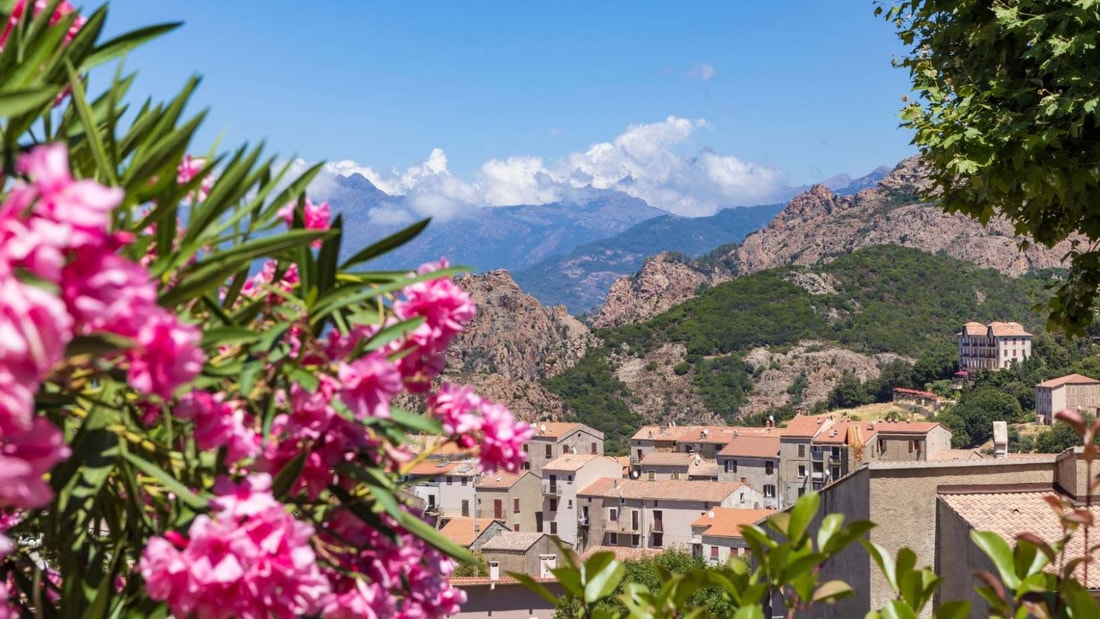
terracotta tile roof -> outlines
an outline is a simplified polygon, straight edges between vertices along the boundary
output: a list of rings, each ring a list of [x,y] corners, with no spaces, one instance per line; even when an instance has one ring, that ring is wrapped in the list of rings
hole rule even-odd
[[[994,531],[1009,540],[1010,545],[1016,535],[1026,532],[1032,532],[1048,542],[1061,538],[1062,530],[1058,517],[1046,501],[1047,497],[1059,497],[1054,491],[1033,491],[1029,492],[995,493],[940,494],[939,498],[974,529]],[[1080,556],[1084,549],[1083,536],[1079,534],[1074,536],[1068,545],[1069,556]],[[1092,569],[1089,573],[1089,582],[1085,585],[1091,589],[1100,588],[1100,570]],[[1094,520],[1100,521],[1100,505],[1091,506]],[[1079,569],[1075,574],[1079,579],[1083,570]]]
[[[485,542],[481,547],[481,552],[502,551],[526,551],[547,534],[535,532],[526,532],[504,531]]]
[[[797,415],[788,421],[783,433],[783,437],[802,438],[811,438],[817,434],[823,428],[831,424],[831,419],[824,415]]]
[[[456,517],[451,519],[439,530],[442,534],[452,541],[462,546],[467,547],[474,542],[479,535],[484,532],[486,528],[492,524],[495,520],[483,518],[479,519],[460,517]]]
[[[643,426],[630,440],[641,440],[668,441],[682,443],[701,443],[724,444],[737,435],[778,435],[783,433],[783,429],[742,426],[721,426],[717,425],[703,426],[652,426]]]
[[[581,423],[573,422],[540,422],[538,423],[533,423],[534,433],[532,440],[548,439],[558,439],[578,429],[584,429],[603,439],[603,433]]]
[[[742,435],[731,440],[717,455],[722,456],[727,456],[753,458],[777,458],[780,448],[780,436],[762,436]]]
[[[854,426],[858,428],[859,422],[840,421],[827,427],[818,435],[812,439],[812,443],[818,445],[845,445],[848,441],[848,436],[849,428]]]
[[[607,478],[601,478],[579,492],[577,496],[585,496],[614,498],[671,500],[719,503],[745,485],[739,482],[729,482],[669,480],[661,481],[635,480],[619,480]]]
[[[640,463],[643,466],[680,466],[686,468],[695,461],[696,455],[692,453],[678,452],[654,452],[644,456]]]
[[[617,546],[594,546],[582,553],[581,558],[586,560],[596,553],[603,552],[612,552],[617,560],[622,561],[632,560],[636,561],[659,554],[664,549],[645,549],[633,547]]]
[[[619,456],[614,458],[620,464],[624,471],[628,471],[631,466],[630,456]]]
[[[934,454],[930,459],[935,461],[954,460],[980,460],[985,458],[978,449],[945,449]]]
[[[764,510],[729,508],[716,507],[711,509],[692,522],[692,527],[708,527],[702,532],[702,536],[733,538],[741,538],[741,526],[754,524],[775,513],[775,510]]]
[[[1023,336],[1030,337],[1033,335],[1025,330],[1021,324],[1014,322],[990,322],[989,327],[992,335],[1000,337],[1007,336]]]
[[[568,471],[576,471],[582,468],[589,463],[605,456],[590,454],[564,454],[555,458],[543,466],[543,470]]]
[[[716,460],[700,459],[695,461],[688,467],[688,476],[705,477],[717,477],[721,471]]]
[[[476,485],[478,489],[506,489],[510,488],[522,478],[526,475],[531,475],[539,479],[539,477],[530,471],[524,471],[516,473],[510,473],[499,471],[497,473],[483,476]]]
[[[962,335],[979,336],[985,335],[988,329],[985,324],[978,322],[968,322],[963,325]]]
[[[942,425],[937,422],[878,422],[875,426],[876,431],[880,434],[926,434],[935,428]]]
[[[414,476],[427,476],[431,477],[443,475],[460,476],[475,476],[478,471],[475,463],[464,461],[445,461],[425,460],[415,465],[407,474]]]
[[[898,387],[897,387],[892,390],[896,397],[898,395],[931,399],[937,401],[941,401],[946,399],[932,392]]]
[[[1100,384],[1100,380],[1093,379],[1079,374],[1074,373],[1068,375],[1048,380],[1040,383],[1036,385],[1037,387],[1050,388],[1058,387],[1069,384],[1084,384],[1088,385],[1095,384]]]

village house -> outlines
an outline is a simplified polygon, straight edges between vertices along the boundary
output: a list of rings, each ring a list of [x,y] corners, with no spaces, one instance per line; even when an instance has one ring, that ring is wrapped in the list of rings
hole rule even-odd
[[[498,534],[509,530],[503,521],[457,517],[449,519],[439,530],[441,534],[457,544],[471,550],[477,550],[487,541]]]
[[[761,492],[764,499],[763,507],[779,508],[778,485],[780,462],[780,438],[778,434],[766,436],[751,434],[738,434],[718,454],[717,461],[719,472],[718,480],[726,482],[742,482]]]
[[[892,402],[896,405],[910,409],[917,408],[933,414],[939,412],[946,404],[949,401],[944,397],[932,392],[920,390],[897,387],[892,390]]]
[[[424,460],[413,467],[405,476],[408,492],[424,501],[426,514],[443,518],[460,517],[470,517],[475,500],[475,483],[479,474],[476,462],[468,460],[453,461],[445,460]]]
[[[541,422],[534,425],[534,436],[523,446],[527,457],[523,468],[541,476],[542,466],[560,456],[567,453],[598,455],[604,455],[604,434],[584,424],[579,423]]]
[[[1024,330],[1023,326],[1015,322],[993,322],[986,324],[968,321],[957,335],[959,354],[959,369],[964,372],[984,369],[989,370],[998,370],[1006,368],[1016,362],[1020,362],[1031,355],[1032,334]]]
[[[493,537],[481,546],[480,551],[491,571],[498,571],[502,575],[510,572],[521,573],[534,577],[544,578],[553,576],[550,570],[557,566],[558,550],[549,535],[536,532],[518,532],[506,531]]]
[[[578,491],[590,485],[600,478],[614,478],[622,476],[622,464],[614,457],[587,454],[564,454],[543,466],[542,492],[543,498],[540,512],[536,515],[538,532],[546,532],[557,537],[563,542],[579,550],[583,550],[578,532],[587,530],[589,523],[589,506],[579,504],[577,495]]]
[[[693,535],[697,541],[692,545],[693,556],[715,564],[725,563],[731,556],[746,556],[749,552],[749,547],[742,536],[741,527],[756,524],[777,511],[773,510],[763,510],[715,507],[700,515],[692,524]]]
[[[876,447],[874,459],[884,461],[937,460],[940,452],[951,449],[951,432],[941,424],[934,422],[878,422],[874,424],[876,433],[874,438]]]
[[[489,577],[450,577],[450,584],[464,591],[467,599],[457,614],[450,616],[451,619],[553,619],[557,614],[557,605],[544,598],[514,578],[501,574],[498,566],[495,576],[491,568]],[[548,578],[534,578],[554,595],[560,596],[564,594],[563,588],[555,577]]]
[[[498,520],[504,522],[511,531],[526,532],[538,532],[538,519],[541,514],[542,500],[541,478],[530,471],[521,471],[517,473],[498,472],[494,474],[482,476],[476,486],[476,514],[478,518]]]
[[[823,415],[814,416],[798,415],[787,422],[780,439],[780,470],[778,479],[781,507],[791,506],[802,495],[815,489],[810,473],[811,467],[811,450],[813,438],[824,429],[831,427],[834,422],[831,418]],[[824,483],[823,474],[818,483],[818,489]]]
[[[1071,374],[1042,382],[1036,385],[1035,400],[1037,420],[1048,425],[1052,423],[1054,413],[1061,410],[1068,409],[1095,414],[1100,406],[1100,381],[1078,374]]]
[[[670,547],[688,547],[695,543],[691,525],[698,517],[713,507],[762,508],[763,494],[741,483],[702,481],[653,481],[604,478],[596,481],[577,494],[582,508],[587,507],[591,522],[585,544],[590,546],[627,547],[646,549],[662,549]]]
[[[699,454],[704,460],[715,460],[718,453],[736,436],[745,434],[760,435],[777,435],[782,433],[781,429],[770,427],[712,426],[669,426],[645,426],[633,435],[630,442],[630,456],[632,465],[638,467],[645,456],[651,453],[675,452]]]

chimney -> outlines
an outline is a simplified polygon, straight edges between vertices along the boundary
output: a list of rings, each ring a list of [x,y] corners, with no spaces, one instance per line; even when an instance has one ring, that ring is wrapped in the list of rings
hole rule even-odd
[[[498,561],[489,561],[489,579],[492,584],[500,580],[500,565]]]
[[[1007,421],[993,421],[993,428],[994,458],[1005,458],[1008,454],[1008,446]]]

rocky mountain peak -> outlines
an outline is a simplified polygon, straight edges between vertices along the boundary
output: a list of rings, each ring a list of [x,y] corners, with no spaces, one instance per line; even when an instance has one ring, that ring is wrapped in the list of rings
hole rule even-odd
[[[667,252],[646,259],[640,271],[629,277],[617,279],[612,286],[605,303],[592,317],[591,324],[598,328],[610,328],[637,321],[640,316],[650,317],[665,311],[677,303],[695,294],[700,285],[712,283],[712,277],[670,256]]]

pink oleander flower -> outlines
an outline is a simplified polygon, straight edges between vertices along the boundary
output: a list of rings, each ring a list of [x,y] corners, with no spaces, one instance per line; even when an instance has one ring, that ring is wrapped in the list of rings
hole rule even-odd
[[[252,475],[238,486],[221,484],[222,496],[211,502],[215,513],[196,517],[181,548],[164,538],[154,537],[148,543],[138,566],[152,599],[166,601],[172,613],[180,617],[292,618],[320,612],[329,598],[329,582],[321,572],[310,542],[314,527],[295,519],[270,494],[270,475]]]
[[[87,244],[101,245],[109,227],[112,212],[121,202],[124,196],[123,189],[103,186],[91,179],[74,180],[69,172],[67,147],[63,144],[55,143],[37,147],[17,160],[17,170],[33,179],[31,185],[37,194],[34,210],[36,214],[48,220],[72,226],[72,246],[79,246]]]
[[[350,363],[340,362],[338,369],[338,378],[342,385],[339,398],[357,418],[362,419],[369,417],[386,418],[390,416],[389,404],[392,398],[402,390],[403,385],[400,371],[382,354],[375,351]]]
[[[331,225],[332,213],[329,205],[326,201],[316,205],[307,198],[303,210],[303,219],[304,229],[311,230],[328,230]],[[282,217],[288,226],[293,226],[295,205],[289,204],[278,211],[278,215]],[[315,248],[321,247],[323,241],[317,240],[310,245]]]
[[[4,436],[0,440],[0,507],[12,507],[31,509],[44,506],[53,499],[53,491],[42,478],[56,464],[69,456],[70,452],[61,431],[44,418],[34,418],[31,428],[27,431]]]
[[[189,154],[186,154],[177,169],[177,184],[183,185],[189,182],[203,170],[207,163],[205,159],[193,157]],[[196,191],[195,200],[200,202],[206,199],[213,185],[214,180],[212,176],[208,174],[201,182],[199,187]]]
[[[442,423],[444,434],[455,438],[461,448],[473,448],[477,443],[474,433],[481,429],[482,419],[479,413],[484,401],[468,386],[460,386],[449,383],[443,383],[438,392],[427,398],[427,410]]]
[[[180,387],[191,382],[203,368],[204,354],[199,346],[201,334],[198,328],[181,323],[176,316],[158,307],[145,320],[134,335],[136,346],[125,353],[129,363],[128,382],[136,389],[144,393],[156,394],[167,400]]]
[[[211,450],[226,447],[226,463],[232,465],[245,458],[257,455],[259,451],[259,436],[245,424],[244,411],[238,406],[223,401],[224,394],[213,395],[204,391],[194,391],[180,398],[174,414],[181,419],[194,422],[194,436],[198,449]]]
[[[72,338],[73,320],[62,301],[42,288],[20,282],[12,274],[0,272],[0,350],[0,367],[8,368],[9,372],[21,374],[21,378],[32,377],[36,379],[45,374],[63,358],[66,346]]]
[[[17,27],[26,10],[26,0],[17,0],[13,7],[7,23],[0,35],[0,51],[2,51],[14,28]],[[59,3],[49,21],[50,26],[56,25],[75,10],[67,0]],[[79,15],[70,27],[64,39],[65,44],[70,42],[84,25],[87,20]],[[44,0],[35,0],[33,15],[37,15],[48,6],[48,2]]]
[[[512,412],[502,405],[486,401],[481,410],[482,418],[479,463],[482,469],[487,472],[493,472],[500,468],[512,473],[519,470],[526,458],[521,446],[533,436],[533,430],[529,424],[516,420]]]
[[[395,598],[379,584],[352,577],[337,577],[334,584],[334,593],[329,599],[322,612],[323,619],[382,619],[395,616],[396,612]]]
[[[84,248],[76,252],[76,258],[63,270],[62,297],[79,324],[82,332],[106,331],[129,337],[135,336],[142,326],[157,309],[156,304],[157,290],[145,268],[112,252],[105,252],[100,249]]]
[[[37,376],[30,372],[17,370],[0,362],[0,436],[10,435],[26,431],[31,427],[34,416],[34,397],[38,387]]]
[[[274,285],[274,278],[279,265],[276,260],[267,260],[259,272],[246,281],[241,290],[242,295],[255,298],[261,291],[270,287],[274,287],[285,292],[290,293],[296,285],[301,282],[296,263],[291,263],[286,269],[278,283]],[[268,302],[276,304],[282,302],[286,299],[273,291],[268,297]]]
[[[24,269],[37,277],[49,282],[57,283],[61,280],[63,267],[66,261],[66,253],[72,242],[72,229],[68,224],[52,221],[39,217],[24,219],[13,216],[5,217],[0,214],[0,260],[8,260],[12,266]],[[0,206],[0,211],[6,210]]]
[[[408,339],[422,348],[425,355],[443,352],[453,339],[475,315],[476,307],[469,295],[446,276],[437,279],[411,284],[404,288],[401,296],[393,305],[394,313],[403,320],[419,317],[425,318],[424,323],[410,334]],[[447,268],[448,263],[445,258],[439,262],[426,264],[419,268],[417,273],[424,274]]]

